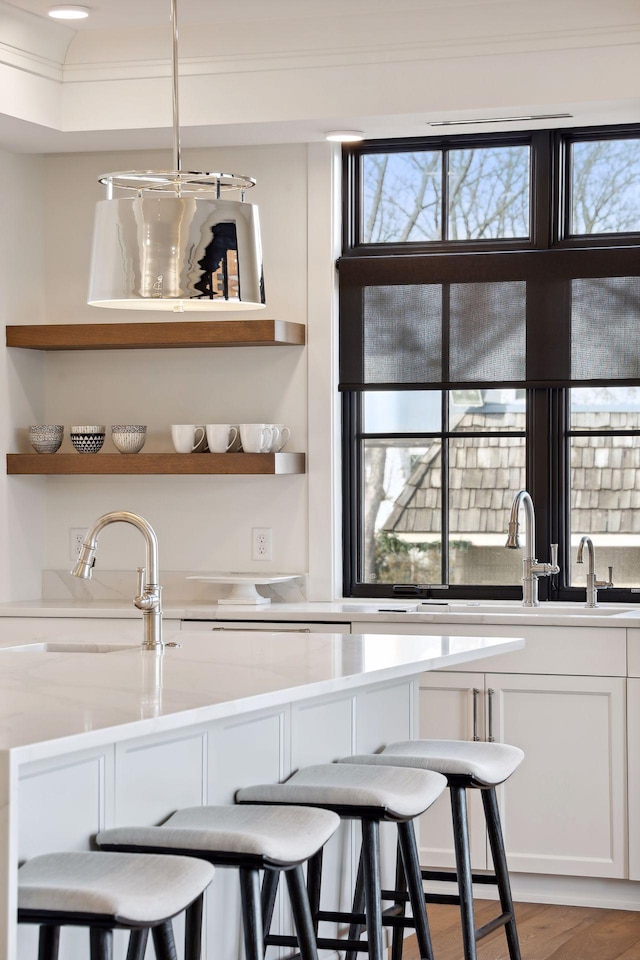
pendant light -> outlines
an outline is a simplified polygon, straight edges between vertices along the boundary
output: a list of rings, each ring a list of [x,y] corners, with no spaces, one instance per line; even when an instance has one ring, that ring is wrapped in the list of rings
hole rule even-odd
[[[181,169],[178,97],[177,17],[176,0],[171,0],[173,112],[173,171],[130,171],[106,174],[98,179],[106,188],[106,199],[98,202],[96,210],[88,301],[91,305],[111,308],[171,311],[225,311],[259,309],[265,306],[261,243],[257,207],[244,201],[245,191],[256,184],[254,178],[222,173],[189,172]],[[240,200],[221,199],[225,191],[240,193]]]

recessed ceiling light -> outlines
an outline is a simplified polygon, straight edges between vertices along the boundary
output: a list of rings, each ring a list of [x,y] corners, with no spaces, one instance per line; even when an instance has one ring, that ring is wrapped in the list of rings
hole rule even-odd
[[[436,127],[453,126],[492,123],[500,123],[530,121],[571,118],[573,116],[568,113],[533,115],[523,116],[482,118],[462,120],[451,120],[427,122],[427,126]]]
[[[75,5],[59,5],[48,8],[48,15],[54,19],[69,20],[85,19],[89,16],[90,10],[88,7]]]
[[[327,141],[343,143],[358,142],[362,141],[364,138],[364,133],[361,131],[356,131],[339,130],[335,131],[331,131],[325,134],[325,138]]]

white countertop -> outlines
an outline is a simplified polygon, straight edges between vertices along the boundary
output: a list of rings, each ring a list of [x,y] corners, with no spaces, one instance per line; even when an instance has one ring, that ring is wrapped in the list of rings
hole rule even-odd
[[[594,609],[588,609],[581,603],[542,602],[538,608],[524,608],[519,601],[455,601],[448,603],[348,599],[329,602],[273,602],[268,605],[229,605],[184,603],[164,607],[163,614],[165,620],[264,621],[310,621],[323,623],[376,622],[447,623],[549,625],[640,627],[640,605],[601,603]],[[0,603],[0,617],[54,617],[139,619],[141,614],[130,601],[118,600],[29,600]]]
[[[65,749],[77,749],[197,723],[414,674],[521,648],[525,643],[522,639],[473,637],[315,634],[310,635],[238,632],[229,637],[168,629],[164,640],[179,639],[180,648],[167,646],[161,656],[132,645],[107,653],[73,652],[35,652],[3,642],[0,652],[0,750],[16,751],[21,760],[41,759]],[[91,635],[74,642],[78,649],[91,644]]]

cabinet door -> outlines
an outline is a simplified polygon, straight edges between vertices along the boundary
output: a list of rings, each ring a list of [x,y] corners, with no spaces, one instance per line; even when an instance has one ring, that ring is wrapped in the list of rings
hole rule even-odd
[[[627,732],[628,754],[628,800],[629,822],[629,880],[640,880],[640,679],[635,678],[627,680]]]
[[[621,678],[486,674],[485,679],[487,694],[487,736],[522,747],[526,755],[522,764],[499,792],[509,867],[515,871],[580,876],[624,878],[627,872],[626,842],[625,759],[625,680]]]
[[[432,671],[420,675],[419,738],[471,740],[476,736],[483,740],[483,675],[473,673],[451,673]],[[424,866],[454,866],[453,840],[449,791],[445,792],[420,819],[420,859]],[[486,845],[484,823],[480,798],[477,791],[469,791],[468,806],[472,869],[486,869]]]

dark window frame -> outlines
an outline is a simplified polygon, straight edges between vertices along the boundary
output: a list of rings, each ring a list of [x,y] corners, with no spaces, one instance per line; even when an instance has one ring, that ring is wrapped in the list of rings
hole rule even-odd
[[[363,261],[384,257],[443,257],[448,254],[523,253],[538,250],[576,251],[601,248],[637,247],[640,243],[640,233],[566,236],[570,200],[567,187],[568,157],[572,143],[598,139],[640,138],[640,125],[626,125],[514,133],[429,137],[407,140],[376,140],[343,149],[343,260],[360,257]],[[451,147],[460,148],[521,145],[531,143],[531,176],[532,228],[529,240],[445,241],[411,242],[400,244],[363,244],[359,242],[360,158],[366,154]],[[570,442],[569,389],[556,383],[527,385],[526,488],[531,493],[536,509],[536,554],[541,560],[549,560],[549,543],[559,543],[560,575],[539,579],[540,600],[584,601],[585,589],[569,585],[570,556],[569,447]],[[520,599],[521,586],[450,585],[447,589],[436,586],[408,590],[401,585],[365,583],[360,577],[361,512],[363,472],[363,422],[359,390],[346,389],[342,398],[343,456],[343,590],[345,596],[491,599]],[[640,602],[629,588],[614,588],[606,592],[606,601]],[[484,383],[486,388],[513,387],[520,384]],[[442,384],[444,408],[448,407],[446,385]],[[402,384],[402,389],[421,388],[419,384]],[[444,508],[442,538],[445,544],[446,525]]]

